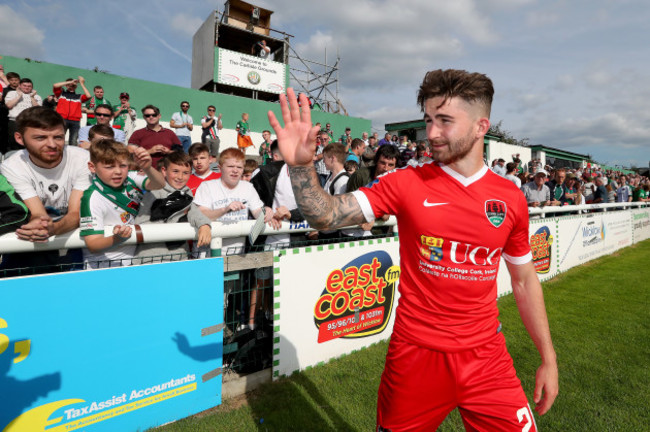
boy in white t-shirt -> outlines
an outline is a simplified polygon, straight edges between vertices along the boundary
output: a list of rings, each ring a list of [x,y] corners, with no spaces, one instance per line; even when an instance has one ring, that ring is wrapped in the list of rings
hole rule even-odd
[[[91,185],[84,193],[81,200],[81,211],[80,234],[83,238],[87,247],[84,251],[84,262],[91,268],[117,267],[130,264],[135,251],[136,245],[120,245],[131,236],[131,228],[138,213],[144,190],[161,189],[165,184],[165,180],[160,172],[152,168],[150,155],[144,148],[136,148],[133,152],[133,156],[138,166],[146,175],[128,171],[129,163],[129,150],[122,144],[112,140],[101,140],[91,144],[89,169],[94,175]],[[111,236],[106,237],[103,230],[106,225],[114,225]]]
[[[245,157],[243,153],[235,149],[231,148],[221,152],[219,159],[219,165],[221,173],[221,179],[205,181],[200,184],[195,193],[194,202],[205,215],[213,221],[228,222],[235,222],[249,219],[249,213],[256,219],[264,208],[264,206],[257,192],[250,183],[241,181],[244,169]],[[244,245],[244,237],[223,239],[222,248],[226,255],[240,253]],[[270,222],[273,216],[271,208],[266,207],[265,212],[265,222]]]
[[[248,219],[249,213],[256,219],[263,210],[265,213],[265,223],[269,223],[273,228],[279,228],[280,224],[273,218],[272,208],[265,207],[256,190],[250,182],[242,181],[245,162],[245,154],[236,149],[230,147],[221,153],[219,159],[219,167],[222,175],[220,179],[216,180],[205,181],[200,184],[195,195],[194,202],[204,214],[212,220],[223,222],[236,222]],[[222,250],[228,255],[241,253],[245,242],[245,237],[224,238],[222,242]],[[255,312],[260,305],[258,305],[258,290],[252,290],[249,308],[249,328],[254,329]],[[240,329],[244,328],[246,324],[241,324]]]

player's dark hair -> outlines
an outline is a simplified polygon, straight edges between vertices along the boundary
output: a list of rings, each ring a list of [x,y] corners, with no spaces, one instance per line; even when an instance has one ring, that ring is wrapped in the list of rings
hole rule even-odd
[[[22,136],[27,128],[50,130],[60,127],[64,128],[64,119],[55,111],[49,108],[41,106],[34,106],[36,107],[31,107],[21,112],[16,119],[16,129]]]
[[[426,100],[437,97],[443,97],[441,105],[451,98],[458,97],[469,103],[476,103],[482,105],[486,116],[489,118],[494,91],[492,81],[486,75],[478,73],[470,73],[466,71],[453,69],[443,70],[442,69],[427,72],[419,89],[417,97],[417,102],[424,113]]]
[[[32,80],[28,78],[23,78],[21,79],[20,79],[19,83],[21,84],[25,83],[29,83],[33,84]]]

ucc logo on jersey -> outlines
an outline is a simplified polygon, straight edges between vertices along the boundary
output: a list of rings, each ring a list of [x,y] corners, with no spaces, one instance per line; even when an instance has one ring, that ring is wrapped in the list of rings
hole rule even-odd
[[[505,218],[507,212],[507,208],[505,202],[498,200],[485,200],[485,212],[486,216],[492,225],[497,228],[501,226]]]
[[[442,238],[431,237],[427,236],[421,235],[421,243],[420,252],[422,256],[426,259],[430,261],[440,261],[443,256],[443,252],[442,248],[444,241]]]

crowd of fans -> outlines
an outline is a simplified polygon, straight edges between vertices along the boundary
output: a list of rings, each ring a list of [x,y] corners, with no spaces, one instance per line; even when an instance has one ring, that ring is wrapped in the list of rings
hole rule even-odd
[[[4,155],[0,167],[2,192],[2,232],[14,230],[21,240],[44,243],[53,235],[69,232],[79,227],[87,247],[82,251],[71,250],[64,256],[54,252],[21,255],[17,261],[11,253],[3,257],[1,268],[41,266],[80,262],[91,268],[140,262],[153,253],[178,252],[187,257],[201,254],[210,245],[210,221],[232,222],[260,217],[273,228],[278,228],[282,221],[302,222],[291,187],[286,167],[269,130],[262,132],[263,141],[256,145],[251,138],[248,113],[243,113],[235,126],[237,133],[236,146],[220,151],[220,132],[223,128],[222,116],[212,104],[201,119],[201,142],[193,144],[191,137],[194,125],[189,101],[182,101],[170,120],[170,129],[162,127],[160,109],[148,104],[140,110],[147,126],[135,130],[137,112],[130,104],[130,95],[124,92],[119,95],[119,104],[109,103],[101,86],[94,86],[92,96],[81,76],[52,84],[52,95],[44,99],[36,93],[31,80],[14,72],[4,73],[0,66],[0,151]],[[432,161],[428,143],[386,133],[383,138],[364,132],[356,139],[348,127],[338,138],[328,123],[319,127],[314,162],[321,184],[331,194],[350,192],[367,185],[393,169]],[[648,178],[591,168],[554,170],[532,159],[525,167],[517,155],[513,155],[513,161],[506,164],[502,158],[492,162],[492,171],[510,180],[521,189],[531,207],[649,200]],[[143,223],[170,223],[188,220],[197,230],[195,242],[132,247],[122,243],[132,235],[132,225]],[[371,223],[358,228],[308,234],[310,239],[352,238],[386,232]],[[277,234],[259,240],[268,248],[285,247],[293,241],[305,240],[304,236]],[[243,238],[223,240],[224,253],[242,252],[247,246]],[[246,160],[248,146],[259,150],[259,158]],[[104,232],[104,226],[114,226],[112,236]]]
[[[583,168],[554,168],[548,165],[542,167],[540,161],[533,159],[526,167],[522,164],[518,154],[512,156],[513,161],[508,163],[502,158],[493,160],[491,166],[493,171],[513,182],[524,194],[530,207],[558,206],[623,202],[650,202],[650,181],[647,177],[636,174],[626,174],[620,171],[604,170],[590,164]]]

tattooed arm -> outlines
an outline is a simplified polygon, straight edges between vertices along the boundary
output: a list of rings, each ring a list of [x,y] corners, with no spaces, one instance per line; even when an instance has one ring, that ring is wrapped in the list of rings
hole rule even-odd
[[[318,229],[335,229],[341,227],[361,224],[366,222],[365,218],[356,198],[350,193],[342,195],[330,196],[321,187],[314,167],[303,167],[290,167],[290,176],[295,197],[301,211],[311,226]]]
[[[288,88],[286,97],[280,94],[280,102],[282,117],[285,125],[283,129],[272,110],[268,112],[269,121],[277,136],[279,148],[284,160],[290,166],[290,177],[297,204],[311,226],[317,229],[332,229],[344,226],[356,225],[367,222],[355,197],[350,194],[331,196],[324,191],[320,185],[313,163],[313,159],[316,148],[316,136],[319,131],[318,126],[312,126],[310,109],[306,109],[301,112],[298,101],[292,88]],[[306,95],[300,94],[300,106],[309,107]]]

